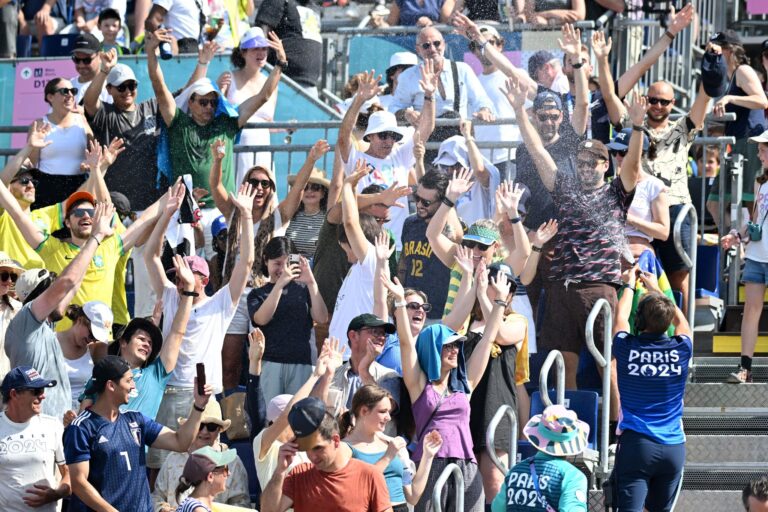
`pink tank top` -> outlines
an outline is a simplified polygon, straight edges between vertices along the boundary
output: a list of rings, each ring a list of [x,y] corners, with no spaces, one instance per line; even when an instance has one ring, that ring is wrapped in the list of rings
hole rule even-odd
[[[445,397],[438,411],[432,415],[442,395],[436,392],[430,382],[423,392],[413,404],[412,409],[416,427],[416,433],[424,432],[422,437],[432,430],[438,430],[444,442],[436,456],[440,458],[448,458],[467,459],[476,462],[470,430],[470,405],[468,396],[460,392],[455,392]],[[414,452],[413,461],[420,461],[422,456],[422,443],[420,438],[419,443]]]

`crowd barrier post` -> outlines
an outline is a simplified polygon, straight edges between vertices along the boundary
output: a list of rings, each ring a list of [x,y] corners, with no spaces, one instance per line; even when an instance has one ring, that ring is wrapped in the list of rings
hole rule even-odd
[[[675,248],[678,254],[683,261],[690,269],[688,292],[688,309],[687,314],[690,327],[693,332],[694,327],[695,313],[696,289],[696,270],[698,241],[697,240],[698,218],[695,208],[692,204],[685,204],[678,214],[673,226],[673,236]],[[691,217],[690,232],[690,245],[688,253],[683,247],[681,238],[682,224],[686,217]]]
[[[442,508],[440,500],[443,488],[449,478],[453,477],[455,481],[456,497],[454,510],[460,511],[464,511],[464,479],[460,467],[454,463],[450,463],[445,467],[435,484],[432,495],[432,508],[434,512],[442,512]]]
[[[607,300],[600,298],[594,305],[588,317],[585,329],[585,336],[588,349],[593,356],[598,366],[603,369],[602,376],[602,411],[600,431],[600,451],[599,476],[604,477],[608,476],[608,452],[610,423],[610,415],[612,340],[613,323],[611,307]],[[604,317],[603,330],[603,336],[604,354],[599,353],[594,341],[594,325],[597,318],[602,313]]]
[[[730,189],[731,194],[730,215],[730,225],[739,230],[744,224],[744,218],[742,207],[743,173],[744,158],[741,154],[733,153],[728,158],[726,162],[730,171],[731,178]],[[728,305],[734,305],[738,304],[738,289],[740,281],[741,261],[741,256],[738,247],[735,251],[731,250],[732,255],[730,261],[728,288]],[[720,199],[720,210],[722,226],[721,235],[725,234],[728,229],[725,224],[725,194],[721,192]],[[725,180],[720,180],[720,188],[723,189]],[[755,218],[751,220],[755,223]]]
[[[492,461],[502,474],[506,475],[507,471],[517,462],[517,453],[518,427],[516,411],[511,406],[504,404],[496,412],[488,426],[486,433],[486,449]],[[508,460],[506,466],[496,454],[495,445],[495,434],[499,424],[505,416],[509,418],[511,425],[511,438],[508,452]]]
[[[556,391],[556,404],[565,405],[565,368],[563,354],[557,350],[551,350],[541,368],[539,378],[539,390],[542,401],[545,407],[553,405],[549,395],[547,384],[549,372],[553,362],[556,363],[557,380]]]

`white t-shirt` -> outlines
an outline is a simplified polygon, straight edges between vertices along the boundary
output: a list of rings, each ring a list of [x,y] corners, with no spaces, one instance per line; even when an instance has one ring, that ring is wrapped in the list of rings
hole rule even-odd
[[[756,197],[756,210],[755,218],[750,220],[755,223],[762,225],[763,231],[762,239],[758,242],[751,242],[746,245],[745,254],[748,259],[758,262],[764,263],[768,263],[768,226],[765,221],[768,213],[768,183],[762,183],[759,188]]]
[[[5,412],[0,412],[0,509],[4,512],[27,512],[31,510],[46,512],[55,512],[61,502],[53,502],[33,510],[22,501],[26,491],[36,483],[43,483],[53,488],[59,486],[54,467],[65,464],[62,441],[63,433],[63,423],[48,415],[35,415],[27,423],[16,423],[7,418]]]
[[[75,103],[78,104],[82,101],[84,95],[91,83],[91,81],[85,82],[81,82],[79,75],[70,79],[70,81],[74,87],[78,89],[78,93],[75,97]],[[113,100],[112,96],[107,92],[105,84],[100,93],[99,98],[102,103],[112,104]]]
[[[662,181],[653,176],[645,175],[643,180],[636,184],[634,197],[627,213],[648,222],[652,222],[652,202],[667,188]],[[654,239],[649,235],[628,224],[625,227],[625,233],[627,237],[631,236],[642,237],[650,242]]]
[[[72,397],[72,410],[78,411],[79,407],[78,397],[84,390],[86,384],[92,375],[94,364],[91,355],[90,350],[87,350],[80,358],[72,360],[64,358],[71,389]]]
[[[475,180],[470,190],[459,198],[456,202],[456,212],[460,219],[469,226],[480,219],[492,219],[495,212],[495,192],[500,183],[500,174],[497,168],[485,159],[484,165],[489,175],[488,187],[484,187],[479,180]]]
[[[232,300],[228,284],[211,297],[193,306],[180,349],[176,367],[167,384],[179,387],[192,388],[196,374],[195,364],[205,362],[206,381],[213,386],[214,393],[223,392],[221,351],[225,334],[237,308],[237,302]],[[172,322],[179,305],[179,297],[176,286],[165,286],[163,294],[164,316],[162,332],[165,340],[170,334]]]
[[[178,39],[187,38],[198,39],[200,34],[200,26],[199,22],[200,10],[198,6],[202,7],[203,14],[207,17],[209,12],[207,0],[154,0],[152,3],[166,9],[164,26],[173,30],[173,36]]]
[[[493,113],[495,117],[504,119],[511,118],[516,118],[513,108],[501,90],[505,89],[505,84],[508,77],[498,69],[490,74],[481,74],[477,77],[493,105]],[[475,125],[476,140],[481,141],[522,141],[518,124],[512,125]],[[493,163],[498,163],[509,159],[508,150],[481,149],[482,155]],[[515,155],[515,150],[512,148],[512,159]]]
[[[262,459],[259,456],[263,436],[266,429],[264,429],[255,437],[252,446],[256,471],[258,480],[264,489],[276,470],[279,457],[279,450],[283,443],[276,441],[273,442]],[[306,452],[296,452],[290,465],[289,470],[298,465],[307,462],[311,462],[306,455]]]
[[[350,175],[354,172],[357,160],[362,158],[374,168],[369,174],[361,179],[358,185],[358,192],[372,184],[382,185],[387,188],[392,186],[396,183],[401,186],[407,186],[410,171],[416,162],[413,153],[413,137],[406,136],[402,139],[402,143],[394,146],[389,156],[385,160],[373,157],[352,147],[347,161],[344,166],[345,175]],[[390,221],[384,225],[394,233],[398,252],[402,247],[401,237],[403,224],[409,213],[407,198],[403,197],[397,201],[403,208],[393,207],[389,209]]]
[[[337,297],[331,322],[329,328],[329,336],[337,338],[340,342],[340,350],[344,353],[348,346],[347,331],[350,321],[355,317],[364,313],[371,313],[373,309],[373,282],[375,274],[376,264],[375,247],[369,243],[367,252],[363,261],[352,265],[342,284]]]

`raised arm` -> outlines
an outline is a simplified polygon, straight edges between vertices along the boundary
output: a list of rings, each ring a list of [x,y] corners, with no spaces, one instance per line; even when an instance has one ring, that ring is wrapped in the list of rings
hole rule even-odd
[[[198,58],[197,63],[185,86],[185,88],[190,86],[198,80],[206,77],[209,64],[217,52],[221,49],[215,41],[206,41],[198,51]],[[222,94],[226,93],[222,90]]]
[[[467,147],[470,166],[477,180],[483,187],[488,188],[490,183],[490,173],[485,167],[482,155],[475,141],[473,130],[472,121],[468,119],[462,119],[460,122],[460,131],[465,140]]]
[[[223,139],[216,139],[211,146],[212,155],[210,172],[209,173],[209,186],[214,203],[225,218],[229,218],[235,206],[230,201],[230,196],[223,184],[222,179],[222,165],[223,159],[227,157],[226,148],[226,144]]]
[[[511,236],[501,236],[509,255],[504,259],[518,277],[523,272],[524,266],[531,252],[529,241],[518,210],[519,204],[525,189],[519,182],[514,184],[510,181],[505,181],[496,189],[496,204],[501,213],[500,223],[507,224],[500,226],[501,233],[508,232]]]
[[[283,66],[287,66],[287,58],[281,40],[277,37],[276,33],[273,31],[268,33],[268,44],[277,53],[277,60],[267,80],[261,90],[255,95],[244,101],[239,107],[239,114],[238,123],[241,129],[263,104],[267,102],[277,88],[282,74]]]
[[[47,237],[34,222],[30,216],[23,212],[18,202],[4,183],[0,183],[0,208],[4,209],[11,217],[27,243],[31,248],[36,249]]]
[[[405,299],[404,290],[398,279],[394,277],[394,282],[387,279],[382,282],[394,298],[395,305],[394,309],[401,353],[402,376],[412,404],[414,403],[422,393],[427,383],[427,378],[419,364],[416,349],[416,341],[411,333],[409,321],[405,305]]]
[[[382,319],[387,319],[389,315],[387,304],[387,291],[382,281],[390,279],[389,263],[389,259],[395,247],[389,247],[389,236],[383,231],[377,235],[375,240],[376,258],[376,269],[374,277],[374,286],[373,291],[374,301],[373,314]]]
[[[321,296],[317,282],[308,261],[305,257],[301,256],[299,265],[300,273],[296,281],[306,285],[310,298],[310,311],[313,321],[317,323],[325,323],[329,321],[329,315],[324,301]]]
[[[457,200],[472,187],[470,169],[462,169],[457,172],[454,172],[453,176],[446,189],[444,200],[431,220],[428,224],[426,232],[427,238],[434,253],[445,266],[449,268],[453,267],[456,249],[458,245],[448,238],[443,232],[446,225]]]
[[[172,322],[170,333],[163,341],[159,356],[167,372],[170,373],[175,369],[179,352],[183,338],[186,332],[187,324],[192,310],[193,296],[182,293],[179,298],[179,305]],[[186,260],[180,255],[177,254],[173,256],[173,262],[177,277],[183,285],[183,291],[188,292],[194,292],[195,284],[195,280],[194,275]]]
[[[180,207],[183,201],[186,189],[183,183],[179,182],[170,191],[167,202],[146,244],[144,254],[144,261],[149,277],[149,281],[153,290],[158,297],[162,297],[164,288],[173,284],[167,279],[161,260],[161,254],[166,231],[173,216]]]
[[[434,62],[430,58],[420,65],[421,76],[419,84],[424,93],[424,102],[416,131],[419,135],[420,139],[424,141],[428,140],[435,128],[435,117],[436,113],[435,104],[435,94],[437,93],[439,80],[439,74],[434,72]]]
[[[304,189],[317,162],[330,150],[330,146],[326,140],[321,139],[315,143],[308,153],[307,158],[296,176],[296,180],[283,201],[279,203],[278,208],[284,225],[291,221],[299,207],[303,194]]]
[[[207,404],[213,393],[213,387],[209,384],[205,384],[202,396],[198,391],[197,379],[195,376],[193,388],[193,406],[185,422],[179,426],[176,432],[164,426],[152,446],[153,448],[162,449],[183,453],[188,450],[199,431],[202,417],[202,412]]]
[[[631,313],[634,296],[636,292],[636,276],[639,271],[639,267],[635,264],[633,267],[622,272],[622,279],[623,283],[621,296],[616,309],[616,318],[614,323],[612,336],[614,336],[619,332],[630,332],[630,327],[629,320]]]
[[[579,29],[575,29],[572,24],[565,24],[562,28],[562,39],[558,39],[558,43],[574,67],[575,96],[574,101],[574,109],[570,119],[571,124],[577,134],[582,135],[586,133],[587,125],[589,98],[588,79],[586,69],[582,64],[581,57],[581,33]]]
[[[145,32],[145,49],[147,56],[147,64],[150,80],[156,97],[158,102],[158,108],[166,126],[170,126],[175,116],[176,108],[176,103],[164,80],[164,77],[157,58],[156,51],[161,42],[171,42],[171,37],[168,29],[158,29],[153,32],[149,31]]]
[[[692,331],[685,315],[679,307],[675,306],[675,315],[672,321],[672,324],[675,329],[674,333],[676,336],[681,335],[692,337]],[[662,294],[663,294],[660,288],[655,274],[648,272],[643,272],[638,276],[647,290]]]
[[[354,173],[345,178],[342,190],[342,215],[344,228],[352,250],[355,256],[359,262],[363,262],[367,254],[370,243],[366,238],[360,225],[360,220],[355,189],[359,180],[371,171],[367,166],[365,160],[361,159],[356,162],[356,168]]]
[[[734,71],[736,85],[746,94],[743,96],[739,96],[726,94],[717,100],[713,107],[713,114],[718,117],[724,116],[726,105],[731,104],[752,110],[762,110],[768,108],[768,100],[756,71],[749,65],[741,65]]]
[[[553,238],[557,234],[558,224],[556,220],[550,219],[539,227],[537,231],[533,232],[529,235],[529,239],[531,246],[531,251],[519,276],[521,282],[525,287],[535,279],[538,264],[541,254],[543,246]]]
[[[515,111],[522,137],[534,163],[541,179],[547,190],[551,191],[554,189],[557,172],[557,167],[551,156],[544,146],[538,133],[531,123],[524,108],[527,91],[527,85],[509,78],[506,83],[506,90],[502,90]]]
[[[705,91],[703,84],[701,84],[689,113],[689,118],[694,125],[696,130],[702,129],[707,112],[708,105],[711,98]]]
[[[239,244],[239,258],[235,264],[228,284],[232,302],[237,304],[245,289],[254,261],[254,234],[252,212],[253,200],[257,191],[248,183],[241,185],[237,196],[232,196],[231,200],[240,213],[240,224],[241,228]]]
[[[50,132],[50,124],[43,121],[34,121],[29,130],[26,145],[22,148],[14,155],[8,159],[5,166],[0,174],[0,180],[3,184],[8,185],[18,172],[27,158],[31,157],[34,152],[39,154],[39,150],[53,142],[44,140]]]
[[[624,188],[628,193],[635,189],[640,172],[644,133],[642,128],[648,105],[646,97],[639,94],[634,94],[632,102],[627,109],[633,125],[632,134],[628,146],[628,150],[623,162],[620,177]]]
[[[476,289],[481,286],[480,279],[475,279],[475,270],[472,265],[472,251],[462,246],[458,246],[456,250],[455,261],[462,274],[460,284],[455,297],[453,305],[449,314],[443,318],[442,323],[447,326],[456,331],[462,331],[473,309],[475,302]],[[477,275],[484,274],[486,269],[485,264],[481,261],[477,267]],[[485,282],[487,286],[487,275]]]
[[[100,52],[100,68],[94,77],[90,85],[87,89],[83,97],[83,104],[86,115],[91,119],[101,107],[100,95],[108,76],[110,72],[118,62],[117,50],[113,48],[106,52]]]
[[[598,80],[602,97],[606,106],[611,124],[616,125],[620,123],[624,113],[624,107],[614,88],[615,86],[609,62],[609,57],[612,46],[612,40],[610,37],[606,40],[604,33],[601,31],[595,31],[592,35],[592,48],[597,62]]]
[[[490,356],[492,343],[496,340],[506,307],[503,300],[494,303],[491,314],[488,318],[482,339],[478,344],[467,362],[467,379],[471,390],[474,389],[484,374]],[[495,288],[499,297],[505,297],[508,295],[509,285],[505,274],[498,273],[495,279],[490,279],[490,285]]]
[[[283,295],[285,288],[300,275],[301,271],[298,265],[290,265],[286,259],[280,277],[276,280],[272,289],[260,306],[254,313],[252,319],[253,323],[257,326],[265,326],[272,320],[275,312]]]
[[[374,70],[362,73],[361,77],[359,81],[357,91],[350,105],[343,118],[338,132],[336,148],[336,153],[340,155],[343,163],[348,162],[352,145],[351,136],[361,108],[365,102],[375,97],[378,93],[381,75],[376,76]]]

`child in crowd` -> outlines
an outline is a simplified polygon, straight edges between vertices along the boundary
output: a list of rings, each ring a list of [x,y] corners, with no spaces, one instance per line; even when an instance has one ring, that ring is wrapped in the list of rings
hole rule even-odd
[[[114,47],[118,55],[126,55],[131,54],[130,50],[119,43],[117,39],[121,32],[122,22],[119,12],[111,7],[103,10],[99,13],[97,26],[103,37],[102,44],[102,51],[107,52]]]

